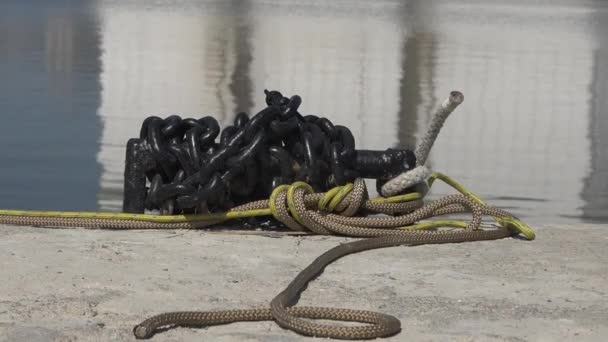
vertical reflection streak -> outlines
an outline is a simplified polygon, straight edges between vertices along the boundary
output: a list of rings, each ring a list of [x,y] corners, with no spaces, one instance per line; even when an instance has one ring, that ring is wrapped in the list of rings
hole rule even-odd
[[[235,27],[234,50],[236,60],[229,87],[234,101],[235,113],[243,112],[251,114],[254,109],[252,97],[257,94],[253,94],[253,85],[251,79],[252,48],[251,36],[253,28],[250,17],[251,5],[249,0],[243,1],[235,1],[234,6],[238,8],[238,15],[234,21]]]
[[[608,9],[604,7],[603,11],[597,10],[592,17],[597,24],[594,34],[597,47],[593,53],[593,60],[591,73],[592,77],[589,88],[590,102],[589,114],[590,118],[589,125],[589,136],[591,143],[589,152],[590,156],[590,166],[589,173],[585,178],[581,196],[585,202],[582,208],[582,215],[586,220],[605,222],[608,218],[608,95]]]

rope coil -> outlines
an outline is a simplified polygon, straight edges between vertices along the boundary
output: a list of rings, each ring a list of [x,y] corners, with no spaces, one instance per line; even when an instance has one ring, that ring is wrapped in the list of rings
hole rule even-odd
[[[269,308],[199,312],[175,312],[156,315],[137,325],[132,332],[139,339],[149,338],[162,327],[175,326],[204,326],[242,321],[274,320],[281,326],[304,335],[340,339],[370,339],[397,334],[401,329],[399,319],[389,315],[360,310],[308,307],[294,307],[307,284],[319,275],[328,264],[346,255],[362,251],[393,246],[448,243],[497,239],[519,234],[530,240],[535,238],[533,231],[520,220],[507,212],[488,205],[461,185],[446,175],[435,173],[429,180],[429,187],[437,180],[442,180],[459,192],[424,205],[421,194],[415,193],[388,198],[368,199],[365,184],[362,179],[356,179],[354,183],[334,188],[325,193],[313,193],[310,186],[302,182],[276,187],[268,201],[254,202],[236,209],[245,211],[268,206],[273,216],[291,229],[298,231],[306,229],[318,234],[333,234],[368,238],[337,246],[317,258],[290,283],[287,288],[272,300]],[[469,211],[472,215],[471,221],[451,220],[420,221],[432,217]],[[322,319],[366,323],[362,326],[340,326],[315,323],[309,319]],[[387,214],[399,212],[399,216],[355,216],[361,209]],[[491,216],[498,224],[493,229],[481,229],[483,215]],[[448,227],[458,230],[436,230]]]

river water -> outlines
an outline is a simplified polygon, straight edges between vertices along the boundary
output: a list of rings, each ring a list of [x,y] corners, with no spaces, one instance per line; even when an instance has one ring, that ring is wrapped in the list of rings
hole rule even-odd
[[[224,125],[239,111],[254,112],[264,106],[263,89],[268,88],[303,96],[302,112],[323,115],[352,129],[359,148],[413,147],[429,121],[432,112],[454,88],[465,93],[465,101],[449,119],[429,158],[432,168],[450,174],[489,201],[533,222],[608,222],[608,3],[604,1],[293,1],[216,1],[160,0],[46,1],[2,0],[0,4],[0,208],[120,211],[125,142],[138,134],[141,122],[148,115],[216,116]],[[449,191],[439,187],[433,197]]]

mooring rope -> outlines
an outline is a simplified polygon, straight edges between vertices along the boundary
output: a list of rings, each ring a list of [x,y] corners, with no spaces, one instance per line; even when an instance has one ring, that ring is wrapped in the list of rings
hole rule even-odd
[[[452,179],[436,172],[429,180],[430,187],[438,179],[446,182],[460,192],[423,205],[420,194],[415,194],[368,200],[365,184],[362,179],[357,179],[354,183],[335,188],[324,194],[313,194],[309,185],[301,182],[276,188],[269,201],[258,201],[241,207],[244,211],[270,207],[273,215],[292,230],[309,230],[319,234],[329,234],[367,238],[338,246],[321,255],[295,278],[288,287],[271,301],[270,308],[200,312],[171,312],[153,316],[133,328],[135,336],[142,339],[152,337],[160,327],[177,326],[204,326],[242,321],[274,320],[282,327],[305,335],[341,339],[369,339],[392,335],[400,331],[400,321],[393,316],[367,311],[346,309],[309,307],[294,307],[307,284],[319,275],[327,265],[346,255],[372,249],[404,245],[438,244],[499,239],[520,233],[527,239],[531,240],[535,238],[533,231],[517,218],[505,211],[488,205]],[[432,217],[469,211],[472,215],[472,221],[450,220],[421,221]],[[343,326],[320,324],[309,319],[323,319],[367,323],[362,326]],[[388,214],[399,212],[400,216],[352,216],[363,209]],[[498,224],[493,229],[481,229],[483,215],[492,216]],[[456,230],[439,230],[440,227],[459,228]]]
[[[277,187],[271,195],[269,200],[261,200],[242,205],[225,212],[188,215],[175,215],[167,216],[143,214],[82,212],[36,211],[0,209],[0,224],[55,228],[120,229],[199,229],[230,220],[271,215],[291,229],[298,231],[307,231],[319,234],[337,234],[349,236],[364,236],[359,228],[366,227],[375,229],[376,234],[383,232],[375,228],[398,228],[410,230],[433,228],[444,226],[464,228],[466,226],[462,220],[441,220],[439,224],[415,223],[420,220],[442,215],[465,212],[471,208],[471,202],[483,207],[491,207],[450,177],[440,173],[434,173],[428,180],[429,189],[437,178],[458,190],[462,195],[448,205],[426,207],[435,209],[421,216],[416,210],[423,210],[423,195],[417,192],[388,197],[367,198],[367,190],[361,178],[352,183],[336,187],[325,193],[312,193],[310,186],[303,182],[297,182],[290,186],[284,185]],[[491,215],[500,223],[506,219],[510,222],[521,222],[517,218],[506,212],[496,210]],[[362,210],[371,214],[400,215],[396,216],[381,216],[351,217]],[[522,226],[516,229],[528,238],[533,239],[533,233]],[[302,198],[296,197],[296,192],[304,194]],[[346,225],[353,228],[345,228],[334,224]]]

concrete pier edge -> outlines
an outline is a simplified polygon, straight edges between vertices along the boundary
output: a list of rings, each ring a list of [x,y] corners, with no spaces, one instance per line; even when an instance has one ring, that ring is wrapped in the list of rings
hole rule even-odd
[[[132,327],[150,315],[174,310],[211,310],[265,306],[298,272],[323,251],[349,239],[338,237],[306,236],[260,236],[208,233],[201,231],[122,231],[36,228],[0,225],[0,341],[133,341]],[[608,225],[580,224],[534,225],[538,238],[531,242],[517,239],[444,245],[388,248],[350,256],[331,265],[304,293],[299,304],[365,309],[393,314],[402,321],[402,333],[385,340],[462,341],[478,340],[489,341],[605,341],[608,335]],[[282,329],[271,321],[214,326],[202,329],[176,328],[155,336],[152,341],[304,341],[310,339]]]

